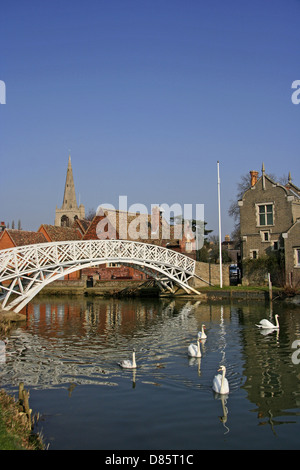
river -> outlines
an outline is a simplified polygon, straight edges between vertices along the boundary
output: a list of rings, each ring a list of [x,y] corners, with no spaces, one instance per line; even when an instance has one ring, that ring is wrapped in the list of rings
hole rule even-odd
[[[298,449],[300,430],[300,366],[294,341],[300,338],[300,308],[287,306],[280,302],[222,303],[205,303],[184,299],[131,299],[60,297],[38,297],[29,306],[26,320],[11,332],[6,346],[5,361],[0,362],[0,387],[17,396],[20,381],[30,392],[30,407],[41,415],[37,426],[50,450],[61,449],[147,450],[254,449]],[[221,364],[226,365],[226,375],[231,390],[227,396],[216,395],[212,389],[213,378]],[[195,342],[202,323],[206,328],[207,339],[201,344],[202,355],[201,359],[189,358],[187,354],[188,345]],[[263,318],[274,318],[275,313],[279,313],[280,331],[265,332],[254,326]],[[133,347],[136,352],[137,370],[126,370],[119,368],[118,361],[131,358]]]

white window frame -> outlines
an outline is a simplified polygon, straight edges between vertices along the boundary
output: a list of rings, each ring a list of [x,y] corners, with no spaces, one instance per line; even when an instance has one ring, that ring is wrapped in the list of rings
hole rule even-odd
[[[250,258],[253,259],[257,259],[259,255],[259,250],[257,249],[250,249]],[[256,256],[253,256],[254,252],[256,253]]]
[[[270,231],[261,231],[260,234],[261,234],[261,238],[263,243],[267,243],[271,242],[271,235]],[[267,234],[267,239],[265,239],[265,235]]]
[[[294,250],[294,267],[299,268],[300,268],[300,247],[295,247]]]
[[[257,226],[261,227],[265,227],[274,226],[274,221],[275,217],[274,210],[274,203],[272,202],[268,202],[264,203],[257,203],[256,206],[256,212],[257,222]],[[261,218],[260,207],[265,207],[270,206],[272,207],[272,223],[269,223],[261,224]],[[264,215],[265,217],[265,222],[267,222],[267,214],[270,214],[270,212],[265,211]]]

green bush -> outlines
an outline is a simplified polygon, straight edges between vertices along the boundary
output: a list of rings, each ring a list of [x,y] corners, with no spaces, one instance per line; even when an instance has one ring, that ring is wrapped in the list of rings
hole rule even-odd
[[[252,280],[263,282],[263,280],[267,281],[268,273],[270,273],[271,280],[273,285],[280,286],[284,286],[285,282],[284,265],[284,259],[281,253],[274,253],[262,256],[256,259],[248,259],[243,261],[243,276],[245,276],[249,279],[254,279]]]

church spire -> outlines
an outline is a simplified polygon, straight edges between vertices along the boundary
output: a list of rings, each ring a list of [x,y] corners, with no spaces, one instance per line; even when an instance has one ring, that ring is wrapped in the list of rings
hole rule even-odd
[[[67,171],[65,186],[63,202],[62,209],[78,209],[76,198],[75,188],[73,174],[71,162],[71,156],[69,155]]]
[[[64,226],[71,227],[77,218],[84,219],[85,215],[85,209],[82,203],[78,208],[76,197],[72,166],[71,161],[71,157],[69,153],[68,165],[64,191],[63,203],[61,208],[59,210],[56,206],[55,217],[55,226]]]

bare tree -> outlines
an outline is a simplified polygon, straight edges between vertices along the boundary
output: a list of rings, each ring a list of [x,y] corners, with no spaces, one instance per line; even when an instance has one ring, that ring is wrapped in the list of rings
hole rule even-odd
[[[86,220],[91,221],[92,221],[95,215],[96,215],[96,211],[93,209],[89,209],[89,210],[85,218]]]

